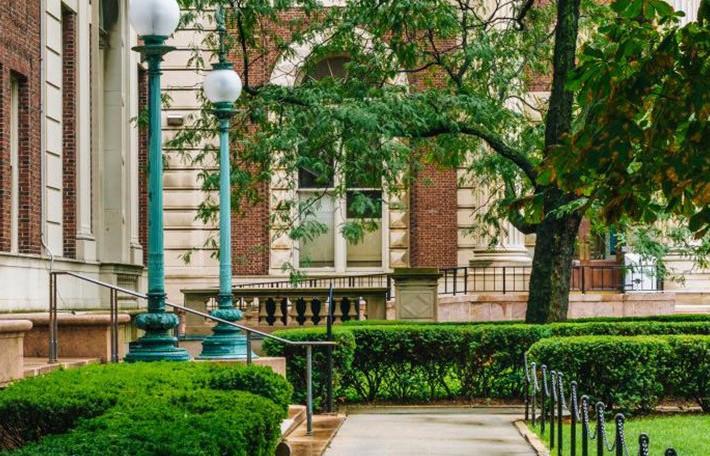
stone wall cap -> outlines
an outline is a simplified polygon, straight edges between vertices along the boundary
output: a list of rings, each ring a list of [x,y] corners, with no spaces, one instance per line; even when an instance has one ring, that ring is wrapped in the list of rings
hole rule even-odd
[[[13,319],[11,320],[0,320],[0,333],[4,333],[23,332],[29,331],[33,325],[32,321],[23,319]]]
[[[428,277],[433,276],[438,278],[443,275],[438,268],[395,268],[393,273],[394,279],[401,278],[410,278]]]
[[[102,326],[111,324],[111,316],[108,314],[77,314],[58,313],[57,318],[58,324],[66,326]],[[35,326],[45,326],[49,324],[49,313],[44,312],[41,313],[5,314],[0,315],[0,321],[10,321],[19,319],[28,320]],[[118,313],[118,323],[128,323],[131,319],[130,315],[122,313]]]

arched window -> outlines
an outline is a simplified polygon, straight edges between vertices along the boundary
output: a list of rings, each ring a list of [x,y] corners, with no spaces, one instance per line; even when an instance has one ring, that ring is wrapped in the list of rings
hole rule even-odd
[[[348,170],[347,165],[339,167],[321,163],[317,166],[300,166],[298,176],[298,189],[299,199],[303,206],[308,206],[310,221],[316,221],[326,228],[323,233],[309,240],[301,240],[299,247],[299,266],[303,268],[326,268],[333,269],[337,272],[343,272],[347,269],[382,269],[385,265],[383,254],[384,250],[383,210],[381,185],[370,178]],[[335,56],[323,59],[308,67],[297,80],[301,84],[320,81],[326,78],[342,79],[347,77],[347,63],[350,59],[345,56]],[[362,240],[357,243],[349,242],[341,232],[341,228],[346,222],[365,222],[376,229],[366,231]],[[342,197],[327,193],[328,190],[344,180],[347,188],[346,195]],[[344,175],[336,175],[334,169],[345,169]],[[362,204],[367,201],[374,201],[373,205]]]

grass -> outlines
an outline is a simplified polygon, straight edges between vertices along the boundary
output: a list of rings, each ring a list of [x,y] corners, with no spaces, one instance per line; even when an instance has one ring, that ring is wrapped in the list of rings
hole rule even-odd
[[[678,415],[643,417],[627,420],[625,424],[625,433],[628,451],[631,456],[639,453],[638,438],[641,433],[647,434],[650,439],[650,456],[662,456],[667,448],[674,448],[679,456],[705,456],[710,455],[710,414],[686,414]],[[570,455],[570,426],[567,422],[563,427],[563,455]],[[549,421],[544,437],[540,434],[539,422],[534,428],[529,421],[528,425],[549,448]],[[612,420],[607,419],[606,430],[610,444],[614,443],[614,432],[615,426]],[[577,450],[576,455],[581,455],[581,425],[577,425]],[[589,454],[596,456],[596,441],[590,441]],[[557,456],[557,448],[550,453]],[[605,451],[604,455],[616,453]],[[594,432],[594,424],[591,431]]]

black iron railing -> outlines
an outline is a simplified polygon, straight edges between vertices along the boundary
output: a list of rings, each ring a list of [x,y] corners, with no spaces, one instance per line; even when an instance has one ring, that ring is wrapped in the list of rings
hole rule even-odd
[[[572,272],[570,280],[570,290],[583,293],[605,291],[609,292],[646,291],[658,291],[663,290],[663,282],[656,265],[639,265],[626,267],[621,265],[578,265],[572,267]],[[529,292],[529,280],[532,268],[528,266],[501,266],[499,267],[454,267],[441,269],[442,277],[439,290],[439,295],[451,295],[486,292],[499,293]]]
[[[111,337],[111,362],[119,362],[118,314],[117,295],[122,294],[141,299],[148,299],[146,294],[124,288],[89,277],[67,271],[51,271],[49,275],[49,293],[50,297],[49,314],[49,364],[57,363],[59,342],[58,337],[58,323],[57,278],[61,275],[70,276],[85,282],[91,283],[110,291]],[[286,339],[239,324],[216,317],[208,313],[199,311],[188,307],[166,302],[167,306],[178,312],[192,314],[219,323],[235,327],[245,332],[246,336],[246,365],[252,365],[252,340],[254,335],[275,340],[288,345],[306,347],[307,419],[307,434],[312,436],[313,430],[312,424],[313,406],[312,383],[312,347],[330,347],[338,344],[333,341],[295,341]]]
[[[588,395],[579,396],[577,381],[569,382],[569,402],[565,394],[566,386],[564,373],[547,370],[547,365],[542,365],[539,371],[535,362],[528,365],[527,358],[524,358],[524,383],[525,421],[532,423],[533,428],[538,425],[543,438],[547,437],[551,454],[577,456],[577,427],[581,426],[581,456],[588,456],[592,445],[592,454],[599,456],[605,455],[607,451],[612,452],[617,456],[628,456],[632,455],[649,456],[649,435],[643,433],[638,436],[638,451],[630,452],[630,446],[625,437],[625,416],[620,413],[615,415],[614,421],[613,444],[606,429],[606,405],[599,401],[593,408],[596,417],[592,423],[590,412],[592,408]],[[570,423],[569,442],[565,441],[563,429],[565,413],[569,413]],[[664,451],[664,456],[677,456],[677,452],[672,447]]]

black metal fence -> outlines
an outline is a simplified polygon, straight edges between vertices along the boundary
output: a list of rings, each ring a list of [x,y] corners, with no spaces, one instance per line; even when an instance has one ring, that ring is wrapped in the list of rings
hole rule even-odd
[[[657,265],[639,265],[633,266],[611,265],[578,265],[572,267],[572,272],[570,280],[570,289],[581,293],[605,291],[609,292],[646,291],[656,291],[663,290],[663,283]],[[529,291],[529,279],[533,268],[528,266],[502,266],[498,267],[454,267],[441,269],[442,277],[438,294],[445,295],[453,295],[479,292],[508,293]]]
[[[604,403],[598,401],[594,407],[595,417],[593,422],[590,415],[591,405],[588,395],[578,396],[577,382],[573,381],[569,382],[569,402],[567,398],[563,373],[552,371],[548,373],[547,366],[542,365],[539,371],[535,362],[528,365],[526,357],[524,361],[525,420],[532,423],[532,427],[539,426],[543,439],[547,435],[551,454],[577,456],[577,426],[581,427],[581,456],[595,455],[602,456],[608,451],[618,456],[628,456],[632,454],[640,456],[649,456],[649,435],[643,433],[638,436],[637,443],[631,444],[625,438],[625,416],[620,413],[616,414],[614,421],[613,443],[610,443],[610,436],[607,432],[605,415],[606,407]],[[570,422],[569,441],[565,441],[563,429],[565,412],[569,414]],[[672,447],[664,451],[664,456],[677,456],[677,452]],[[636,445],[638,449],[633,448],[634,453],[630,453],[631,445]]]

